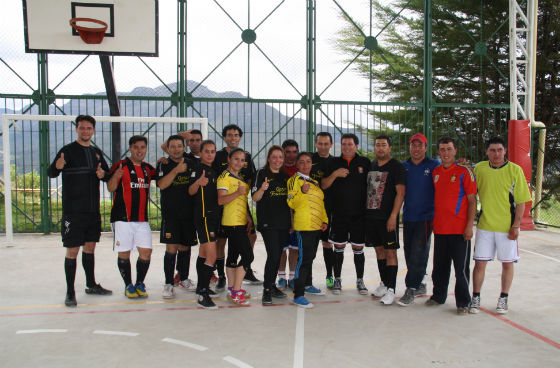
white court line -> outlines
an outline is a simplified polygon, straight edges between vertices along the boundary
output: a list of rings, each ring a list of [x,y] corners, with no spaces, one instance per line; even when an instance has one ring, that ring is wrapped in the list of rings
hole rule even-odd
[[[252,366],[248,364],[233,357],[229,356],[225,356],[224,358],[223,356],[223,360],[228,362],[238,367],[243,368],[253,368]]]
[[[93,331],[93,334],[112,335],[123,336],[127,336],[134,337],[139,335],[139,333],[122,331],[114,331],[100,330],[97,330]]]
[[[201,351],[205,351],[209,349],[207,347],[191,343],[166,337],[161,340],[164,342],[166,342],[191,348],[195,350]]]
[[[560,260],[555,258],[538,253],[523,249],[520,248],[519,250],[536,255],[541,256],[541,257],[549,259],[553,261],[558,262],[560,263]]]
[[[303,368],[304,364],[303,365],[304,359],[304,325],[305,309],[301,308],[297,308],[296,331],[295,338],[294,351],[294,355],[293,368]]]
[[[36,329],[34,330],[20,330],[16,331],[16,334],[26,334],[45,333],[64,333],[68,331],[67,329]]]

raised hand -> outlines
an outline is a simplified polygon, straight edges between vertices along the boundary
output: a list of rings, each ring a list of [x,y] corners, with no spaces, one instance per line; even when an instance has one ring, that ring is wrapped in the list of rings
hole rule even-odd
[[[303,193],[305,194],[308,193],[310,187],[309,182],[308,184],[305,178],[304,179],[304,183],[301,187],[302,194]]]
[[[269,178],[265,177],[265,181],[262,183],[261,188],[264,191],[266,191],[269,187],[268,179]]]
[[[103,179],[105,175],[105,171],[101,168],[101,163],[98,163],[97,169],[96,170],[96,174],[99,179]]]
[[[113,175],[118,179],[122,178],[123,174],[122,163],[120,163],[118,168],[114,173]]]
[[[66,162],[64,158],[64,153],[61,153],[59,158],[56,162],[55,165],[58,170],[62,170],[66,164]]]
[[[199,185],[202,186],[206,186],[208,184],[209,180],[205,175],[205,170],[203,170],[201,177],[197,180]]]
[[[186,171],[187,169],[187,165],[184,161],[184,157],[181,157],[181,159],[179,163],[178,164],[175,169],[176,171],[176,173],[182,173]]]
[[[335,171],[336,177],[339,177],[344,178],[349,174],[349,170],[345,168],[340,168],[336,170]]]
[[[156,165],[160,163],[167,164],[168,164],[168,159],[165,157],[161,157],[157,160]]]

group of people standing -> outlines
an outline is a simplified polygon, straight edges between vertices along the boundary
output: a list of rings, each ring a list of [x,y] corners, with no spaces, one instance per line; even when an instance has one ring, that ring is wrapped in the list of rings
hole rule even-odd
[[[334,295],[342,292],[341,272],[346,244],[352,245],[357,291],[366,296],[369,292],[363,279],[365,264],[364,247],[374,247],[381,281],[371,295],[385,305],[394,304],[398,264],[400,212],[403,208],[404,253],[408,269],[405,280],[406,290],[397,303],[402,306],[412,305],[416,296],[426,294],[426,275],[432,231],[435,235],[432,279],[435,290],[426,305],[445,304],[452,262],[456,277],[455,294],[458,314],[477,313],[480,306],[480,294],[486,263],[496,255],[503,265],[502,287],[496,311],[506,314],[508,293],[513,277],[513,263],[518,259],[517,240],[524,203],[532,200],[521,168],[505,159],[506,145],[501,138],[491,138],[485,148],[489,159],[476,165],[474,170],[455,161],[457,150],[453,138],[443,137],[437,141],[441,162],[427,157],[427,138],[419,132],[410,138],[410,158],[402,163],[391,157],[392,142],[388,135],[375,137],[373,162],[358,153],[359,141],[356,135],[347,132],[341,136],[341,156],[330,156],[333,140],[328,132],[319,132],[315,138],[316,153],[300,152],[296,141],[289,139],[280,146],[270,146],[264,168],[256,170],[250,154],[239,147],[243,131],[236,125],[226,125],[222,131],[225,147],[218,152],[215,142],[202,139],[201,131],[193,130],[170,136],[161,147],[169,156],[159,160],[155,168],[144,161],[148,142],[144,136],[132,136],[129,141],[129,156],[109,169],[101,151],[91,145],[96,123],[91,116],[81,115],[76,118],[77,140],[59,151],[48,171],[50,178],[63,174],[63,214],[61,229],[63,244],[66,248],[65,270],[67,285],[66,306],[77,306],[74,282],[79,247],[83,246],[82,261],[86,276],[86,294],[112,294],[94,280],[94,249],[100,235],[99,181],[106,181],[108,190],[114,193],[111,218],[114,234],[114,250],[118,252],[118,267],[125,285],[124,294],[129,298],[148,297],[144,281],[151,259],[152,243],[147,214],[151,179],[160,187],[162,217],[160,241],[165,244],[163,298],[173,298],[175,286],[198,293],[198,303],[202,308],[217,309],[211,297],[227,287],[227,298],[239,306],[249,304],[250,294],[242,288],[243,281],[260,284],[251,267],[257,230],[261,233],[266,249],[262,304],[271,305],[274,298],[286,298],[286,287],[294,288],[293,304],[305,308],[314,307],[305,295],[325,295],[324,291],[313,285],[312,266],[321,240],[326,271],[326,286]],[[473,297],[469,294],[471,240],[477,208],[477,186],[482,209],[476,236]],[[191,247],[200,244],[196,265],[197,286],[188,278]],[[139,253],[136,265],[136,282],[132,282],[130,256],[135,247]],[[249,194],[256,205],[256,227],[248,203]]]

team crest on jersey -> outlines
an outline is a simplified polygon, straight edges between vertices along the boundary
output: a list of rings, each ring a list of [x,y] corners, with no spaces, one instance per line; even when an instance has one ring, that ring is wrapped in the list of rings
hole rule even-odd
[[[131,170],[130,174],[135,174],[134,168],[133,170]]]
[[[165,233],[165,237],[168,239],[172,238],[171,237],[171,233]]]
[[[191,177],[193,177],[193,179],[196,175],[196,173],[194,172],[192,172]]]
[[[210,237],[214,237],[215,235],[215,233],[213,232],[211,232],[209,233]]]
[[[364,171],[363,167],[359,166],[358,169],[358,171],[361,175]]]
[[[429,176],[431,174],[429,168],[426,168],[424,171],[424,175],[427,176]]]
[[[434,178],[434,183],[437,183],[439,179],[439,175],[436,175]]]
[[[456,175],[453,175],[450,180],[451,182],[455,182],[456,180]]]

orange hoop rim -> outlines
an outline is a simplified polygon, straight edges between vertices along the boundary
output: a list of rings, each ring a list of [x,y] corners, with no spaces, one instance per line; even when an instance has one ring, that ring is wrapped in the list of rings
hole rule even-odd
[[[108,26],[105,22],[97,19],[89,18],[72,18],[69,22],[72,27],[77,30],[80,31],[104,33],[107,30]],[[81,21],[83,21],[90,22],[102,25],[104,27],[99,27],[95,28],[80,26],[75,23]]]

